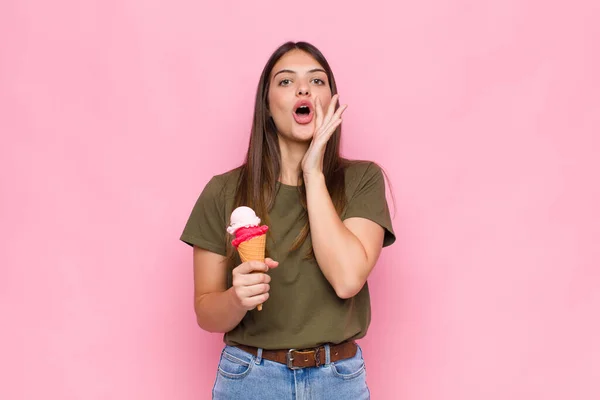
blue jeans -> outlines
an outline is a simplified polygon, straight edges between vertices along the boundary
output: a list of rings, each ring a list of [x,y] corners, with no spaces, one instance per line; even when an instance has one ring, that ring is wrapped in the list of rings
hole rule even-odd
[[[213,391],[213,399],[220,400],[252,400],[256,399],[265,400],[327,400],[336,399],[361,400],[370,399],[369,390],[366,383],[366,371],[361,349],[359,346],[354,357],[332,363],[330,359],[329,346],[325,345],[326,357],[325,364],[321,366],[290,370],[286,365],[268,360],[262,359],[262,348],[255,356],[236,347],[226,346],[222,351]]]

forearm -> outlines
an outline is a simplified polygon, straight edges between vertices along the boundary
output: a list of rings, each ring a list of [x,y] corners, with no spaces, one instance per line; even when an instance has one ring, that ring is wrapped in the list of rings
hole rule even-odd
[[[308,213],[312,244],[317,262],[327,280],[333,287],[339,297],[344,298],[350,298],[360,291],[366,281],[368,273],[368,259],[367,254],[361,242],[342,222],[336,211],[326,186],[324,176],[322,174],[305,179]]]
[[[203,329],[210,332],[220,332],[224,333],[230,331],[238,325],[245,315],[247,311],[238,305],[235,300],[234,296],[233,287],[223,292],[208,293],[203,295],[195,300],[195,311],[197,318],[198,325]]]

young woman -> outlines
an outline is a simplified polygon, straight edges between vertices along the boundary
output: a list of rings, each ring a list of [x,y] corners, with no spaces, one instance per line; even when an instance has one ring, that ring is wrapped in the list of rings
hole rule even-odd
[[[336,83],[328,62],[317,48],[306,42],[288,42],[279,47],[268,60],[258,85],[249,147],[245,161],[240,167],[212,178],[199,196],[180,239],[193,247],[195,310],[199,326],[207,331],[224,333],[224,345],[213,390],[213,399],[369,399],[365,368],[360,347],[354,341],[365,336],[370,322],[370,304],[367,280],[383,248],[393,243],[395,239],[385,195],[385,183],[381,169],[374,162],[346,160],[340,157],[341,117],[347,106],[339,106]],[[267,235],[267,259],[263,262],[241,262],[226,231],[232,210],[241,205],[251,207],[269,228]],[[265,303],[261,312],[256,306]]]

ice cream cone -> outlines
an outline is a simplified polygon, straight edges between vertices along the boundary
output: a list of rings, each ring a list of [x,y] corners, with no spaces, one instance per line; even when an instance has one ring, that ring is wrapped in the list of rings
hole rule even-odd
[[[253,261],[259,261],[264,262],[265,258],[266,238],[266,233],[268,229],[268,225],[260,225],[261,220],[256,214],[254,210],[246,206],[239,206],[231,212],[230,223],[226,230],[230,234],[236,237],[231,243],[238,251],[242,262]],[[258,311],[262,311],[262,303],[257,306]]]
[[[260,261],[264,262],[265,257],[266,239],[266,234],[264,234],[243,242],[239,244],[238,248],[238,252],[242,261],[242,262],[253,261]],[[258,311],[262,311],[262,303],[257,306]]]

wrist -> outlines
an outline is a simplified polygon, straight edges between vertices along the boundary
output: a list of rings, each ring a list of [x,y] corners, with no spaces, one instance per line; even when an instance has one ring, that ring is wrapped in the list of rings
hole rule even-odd
[[[233,308],[235,313],[244,313],[247,311],[242,305],[237,296],[235,292],[234,287],[230,287],[226,292],[228,296],[229,302]]]
[[[303,179],[305,186],[312,185],[316,183],[317,184],[321,182],[325,183],[325,179],[324,175],[322,171],[315,171],[317,172],[307,173],[303,173]]]

